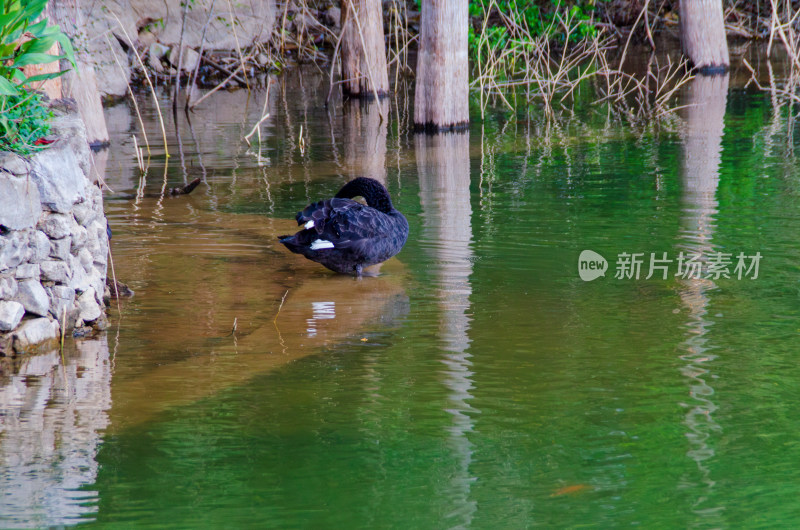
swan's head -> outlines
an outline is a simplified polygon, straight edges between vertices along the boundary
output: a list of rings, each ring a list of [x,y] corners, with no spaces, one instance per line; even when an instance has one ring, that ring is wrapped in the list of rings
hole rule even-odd
[[[369,206],[385,213],[390,212],[393,208],[391,198],[385,187],[378,181],[374,179],[366,177],[359,177],[352,180],[343,186],[335,196],[337,198],[346,198],[351,199],[358,196],[363,196]]]

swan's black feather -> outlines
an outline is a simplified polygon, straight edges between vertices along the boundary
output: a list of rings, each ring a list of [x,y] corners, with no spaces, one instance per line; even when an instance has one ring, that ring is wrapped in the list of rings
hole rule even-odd
[[[404,216],[393,207],[388,193],[384,187],[375,180],[361,177],[345,185],[336,197],[310,204],[295,217],[299,225],[307,225],[311,221],[313,225],[303,229],[292,236],[281,236],[280,240],[289,249],[338,272],[360,274],[362,268],[385,261],[399,252],[405,243],[408,235],[408,223]],[[367,201],[367,205],[354,201],[350,197],[362,195]],[[384,210],[376,209],[373,204]]]

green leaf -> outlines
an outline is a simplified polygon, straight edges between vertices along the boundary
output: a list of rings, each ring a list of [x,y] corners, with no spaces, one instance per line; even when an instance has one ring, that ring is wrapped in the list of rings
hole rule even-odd
[[[20,18],[21,12],[19,11],[13,11],[0,15],[0,35],[5,35],[15,30],[15,26],[19,24],[21,20]]]
[[[7,96],[14,96],[19,94],[19,91],[16,86],[5,78],[0,77],[0,95]]]
[[[25,84],[29,84],[35,82],[43,81],[59,77],[65,73],[65,71],[58,71],[60,72],[55,72],[42,74],[38,74],[33,76],[28,77],[25,82]]]
[[[32,21],[38,18],[44,10],[48,1],[49,0],[34,0],[26,3],[24,10],[27,21]]]
[[[72,64],[73,68],[77,68],[75,60],[75,56],[74,49],[70,40],[65,34],[61,33],[54,36],[55,40],[61,45],[61,50],[64,58],[66,58]]]
[[[45,64],[65,58],[62,56],[56,56],[43,53],[28,53],[18,57],[13,64],[14,67],[18,67],[33,64]]]
[[[38,37],[41,32],[47,28],[48,20],[45,18],[35,24],[28,27],[27,32],[31,33],[34,37]]]
[[[20,54],[35,53],[47,53],[57,41],[52,37],[48,37],[46,38],[41,38],[33,39],[24,43],[20,47]]]
[[[4,45],[0,45],[0,57],[5,58],[10,58],[14,52],[16,48],[16,43],[12,43]]]

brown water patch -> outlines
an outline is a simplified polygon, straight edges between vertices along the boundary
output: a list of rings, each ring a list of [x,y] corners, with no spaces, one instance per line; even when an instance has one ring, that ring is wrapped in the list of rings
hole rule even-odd
[[[305,356],[312,355],[352,337],[361,338],[361,334],[408,311],[403,264],[394,259],[387,263],[379,276],[359,279],[333,273],[282,248],[276,236],[296,229],[296,222],[253,215],[240,215],[196,210],[178,200],[141,200],[133,235],[120,244],[116,254],[118,278],[132,281],[137,297],[122,310],[121,319],[113,306],[112,317],[153,348],[138,348],[137,359],[118,359],[113,386],[113,405],[109,413],[113,430],[143,422],[166,408],[194,401]],[[147,237],[147,245],[129,244]]]

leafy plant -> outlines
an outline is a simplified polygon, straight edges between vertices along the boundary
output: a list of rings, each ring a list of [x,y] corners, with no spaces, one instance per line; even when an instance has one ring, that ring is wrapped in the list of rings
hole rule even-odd
[[[564,43],[565,39],[575,42],[594,37],[597,31],[593,17],[595,0],[588,0],[569,2],[562,0],[539,1],[533,0],[469,0],[469,17],[483,21],[483,34],[479,36],[471,26],[469,36],[469,47],[473,53],[480,53],[481,45],[493,48],[503,48],[509,40],[509,30],[513,27],[524,28],[526,34],[536,37],[545,37],[556,42]],[[572,27],[570,32],[563,31],[562,25],[557,23],[559,18],[569,20]]]
[[[49,133],[49,120],[53,115],[43,103],[42,96],[31,92],[27,87],[32,83],[56,78],[65,72],[39,74],[27,77],[21,68],[28,65],[43,64],[67,58],[74,66],[74,50],[67,36],[56,26],[48,26],[48,19],[41,16],[49,0],[0,0],[0,135],[0,150],[10,150],[23,154],[28,154],[41,148],[38,140]],[[60,44],[63,55],[51,55],[49,52],[55,43]]]
[[[27,155],[43,148],[44,144],[40,139],[50,133],[50,126],[49,121],[53,115],[43,102],[43,96],[36,93],[28,93],[14,96],[5,96],[0,99],[0,151],[12,151],[23,155]]]
[[[21,94],[22,87],[33,82],[56,78],[64,72],[49,73],[26,77],[22,71],[23,66],[34,64],[44,64],[62,59],[67,59],[74,64],[74,52],[70,41],[57,25],[49,26],[46,17],[36,22],[46,7],[48,0],[0,0],[2,7],[0,14],[0,96],[16,96]],[[60,44],[63,51],[61,56],[50,55],[48,52],[55,43]]]

